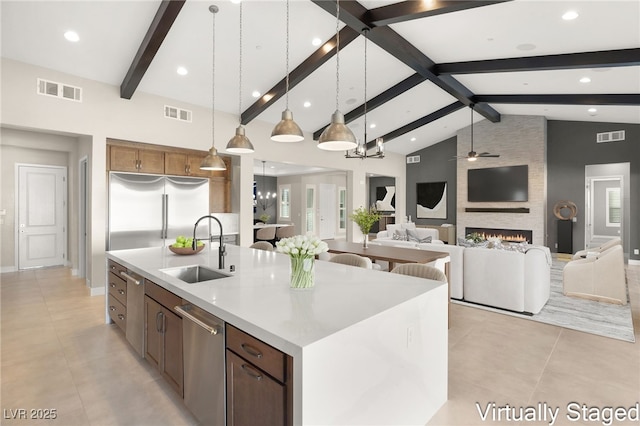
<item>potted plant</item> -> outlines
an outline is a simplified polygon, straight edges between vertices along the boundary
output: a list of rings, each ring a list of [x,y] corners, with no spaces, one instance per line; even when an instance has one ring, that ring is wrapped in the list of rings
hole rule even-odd
[[[368,246],[368,235],[371,228],[375,223],[379,221],[380,217],[380,213],[373,206],[367,210],[361,206],[352,213],[349,217],[351,220],[357,224],[364,236],[364,240],[363,244],[365,248]]]

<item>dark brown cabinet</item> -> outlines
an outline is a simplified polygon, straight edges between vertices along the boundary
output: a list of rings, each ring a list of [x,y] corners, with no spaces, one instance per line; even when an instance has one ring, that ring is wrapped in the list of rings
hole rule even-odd
[[[109,158],[110,170],[119,171],[164,174],[164,152],[159,150],[141,149],[125,146],[111,145]]]
[[[160,371],[164,378],[176,391],[179,395],[183,397],[183,354],[182,331],[182,318],[173,312],[173,307],[181,304],[181,299],[173,294],[151,282],[146,280],[145,289],[145,358]]]
[[[287,426],[292,425],[292,358],[272,347],[232,326],[227,324],[226,330],[227,334],[226,366],[227,378],[227,426],[253,426],[257,425],[274,426]]]
[[[126,271],[126,268],[113,261],[109,261],[108,264],[109,271],[108,276],[108,289],[109,287],[108,297],[109,315],[113,322],[117,324],[122,331],[126,333],[126,318],[127,290],[127,283],[120,275],[120,271]]]
[[[210,177],[212,172],[210,171],[199,169],[200,165],[205,157],[205,155],[177,152],[165,152],[165,174],[170,175],[186,176],[205,177]]]

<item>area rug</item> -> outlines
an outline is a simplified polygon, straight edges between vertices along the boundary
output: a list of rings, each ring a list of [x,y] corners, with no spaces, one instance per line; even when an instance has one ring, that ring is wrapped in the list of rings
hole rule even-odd
[[[564,296],[562,292],[562,270],[567,262],[554,257],[551,269],[551,284],[550,299],[539,313],[531,316],[465,302],[452,300],[453,303],[458,303],[463,305],[487,310],[575,330],[630,342],[635,342],[630,303],[624,306]]]

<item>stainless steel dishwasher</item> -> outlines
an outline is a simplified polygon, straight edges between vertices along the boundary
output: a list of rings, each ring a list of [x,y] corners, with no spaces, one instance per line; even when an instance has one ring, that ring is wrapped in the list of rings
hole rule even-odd
[[[224,321],[196,306],[187,303],[174,308],[183,317],[184,400],[185,404],[199,421],[202,425],[225,426],[225,354]]]

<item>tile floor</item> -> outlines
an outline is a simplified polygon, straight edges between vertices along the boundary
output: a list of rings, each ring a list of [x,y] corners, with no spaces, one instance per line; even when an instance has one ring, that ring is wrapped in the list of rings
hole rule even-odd
[[[156,371],[132,351],[116,325],[104,325],[104,296],[91,297],[82,280],[72,277],[66,267],[0,275],[1,322],[1,394],[2,424],[121,425],[189,425],[197,423]],[[640,401],[640,266],[631,266],[628,271],[636,340],[635,344],[609,339],[459,305],[452,305],[449,338],[449,400],[427,425],[514,424],[510,421],[494,422],[490,411],[486,422],[482,421],[476,403],[484,409],[493,402],[498,406],[527,407],[543,403],[561,410],[555,425],[603,425],[602,420],[569,421],[567,404],[575,402],[593,407],[617,406],[629,407]],[[56,409],[56,421],[10,419],[25,408],[29,418],[33,409]],[[526,424],[549,424],[548,420]],[[627,421],[612,424],[639,424]]]

